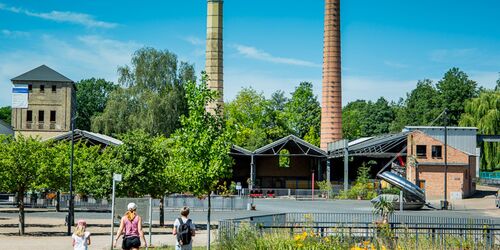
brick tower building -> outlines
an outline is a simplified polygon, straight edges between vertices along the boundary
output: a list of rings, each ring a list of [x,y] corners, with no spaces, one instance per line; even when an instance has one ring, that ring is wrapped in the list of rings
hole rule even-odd
[[[327,150],[327,144],[343,138],[342,137],[342,103],[341,99],[342,95],[341,88],[341,50],[340,27],[340,0],[325,0],[324,38],[322,88],[322,102],[321,125],[321,149]]]
[[[207,85],[209,89],[219,91],[219,98],[214,102],[216,103],[209,104],[208,109],[212,110],[218,106],[222,108],[223,102],[223,0],[208,0],[207,5],[207,27],[206,50],[206,59],[205,70],[208,77]]]

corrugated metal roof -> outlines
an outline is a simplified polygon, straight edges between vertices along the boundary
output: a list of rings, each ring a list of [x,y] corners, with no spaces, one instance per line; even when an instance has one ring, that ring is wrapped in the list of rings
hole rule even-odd
[[[82,138],[85,138],[96,141],[102,144],[110,145],[115,146],[121,145],[124,143],[123,142],[115,138],[105,135],[91,132],[77,129],[75,129],[74,132],[74,136],[75,140],[78,140]],[[71,140],[71,131],[69,131],[65,133],[51,138],[46,139],[45,141],[53,140],[57,141],[66,140]]]
[[[233,145],[232,148],[232,150],[236,151],[238,153],[245,155],[251,155],[252,153],[251,151],[239,146],[235,145]]]
[[[477,128],[473,127],[447,127],[447,143],[451,146],[462,151],[467,153],[471,155],[476,155],[477,141]],[[444,143],[444,127],[438,126],[434,127],[426,126],[406,126],[402,131],[413,131],[418,130],[431,137]]]
[[[286,137],[285,137],[273,142],[258,149],[257,149],[252,153],[257,154],[261,154],[268,150],[269,150],[277,146],[285,144],[289,142],[290,141],[294,141],[294,142],[312,150],[314,152],[322,156],[326,156],[328,154],[327,153],[318,147],[307,142],[294,135],[290,135]]]
[[[14,131],[11,125],[7,123],[2,120],[0,120],[0,134],[13,135],[14,133]]]
[[[57,82],[73,82],[72,80],[68,78],[47,66],[46,65],[42,65],[38,67],[27,72],[16,77],[11,79],[13,81],[36,81]]]

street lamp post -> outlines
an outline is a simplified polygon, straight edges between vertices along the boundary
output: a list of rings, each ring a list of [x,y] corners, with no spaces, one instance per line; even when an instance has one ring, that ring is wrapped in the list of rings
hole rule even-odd
[[[70,166],[70,184],[69,182],[70,188],[69,186],[70,195],[68,211],[67,228],[67,234],[71,236],[71,231],[72,227],[74,224],[74,208],[73,187],[73,170],[74,150],[74,118],[77,118],[72,116],[70,123],[71,129],[71,145]]]
[[[115,209],[115,190],[116,182],[118,182],[122,181],[122,176],[123,175],[114,173],[113,175],[112,188],[112,196],[111,215],[111,249],[110,247],[111,250],[113,249],[114,237],[114,219],[115,213],[114,215]],[[150,238],[150,245],[151,243],[151,236]],[[150,217],[151,219],[151,214]]]
[[[444,114],[444,165],[445,169],[444,174],[444,201],[442,207],[443,210],[447,210],[448,209],[447,190],[447,174],[448,170],[447,155],[447,117],[448,119],[447,114],[448,111],[445,107]]]

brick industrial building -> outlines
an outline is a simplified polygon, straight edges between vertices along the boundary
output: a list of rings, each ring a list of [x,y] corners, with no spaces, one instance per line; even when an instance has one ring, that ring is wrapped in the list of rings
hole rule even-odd
[[[25,136],[37,136],[44,139],[59,135],[70,130],[70,127],[75,89],[73,81],[45,65],[36,68],[16,77],[11,79],[13,86],[26,86],[27,102],[27,106],[23,108],[12,108],[12,126],[17,137],[21,133]]]
[[[412,182],[418,185],[425,190],[427,199],[436,200],[444,198],[444,171],[445,167],[444,160],[444,127],[406,127],[406,130],[412,132],[408,135],[407,144],[407,161],[412,160],[413,164],[407,164],[406,171],[406,178]],[[479,168],[478,163],[479,158],[476,154],[476,137],[477,129],[468,127],[450,127],[448,131],[447,162],[447,199],[459,199],[471,196],[476,191],[476,174]]]

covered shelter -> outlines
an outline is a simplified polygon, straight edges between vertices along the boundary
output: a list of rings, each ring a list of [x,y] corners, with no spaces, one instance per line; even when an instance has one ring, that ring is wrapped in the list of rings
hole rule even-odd
[[[294,135],[290,135],[285,137],[252,151],[236,146],[233,147],[230,153],[235,161],[233,168],[233,180],[240,182],[249,189],[260,188],[276,188],[305,189],[311,187],[313,179],[318,180],[324,179],[325,174],[324,167],[327,157],[327,153],[318,147],[309,143]]]
[[[81,141],[90,146],[98,145],[102,148],[105,148],[109,146],[115,146],[122,145],[123,142],[115,138],[105,135],[78,129],[74,129],[74,141]],[[71,130],[62,134],[47,139],[44,141],[71,141],[72,134]]]

